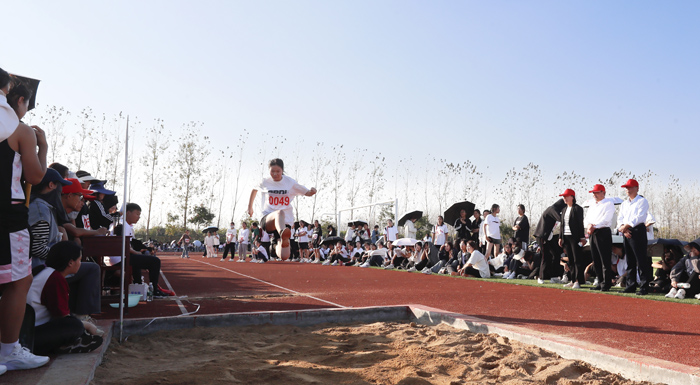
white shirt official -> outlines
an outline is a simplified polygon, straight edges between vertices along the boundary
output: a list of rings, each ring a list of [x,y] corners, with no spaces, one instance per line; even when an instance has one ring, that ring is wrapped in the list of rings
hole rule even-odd
[[[618,226],[627,225],[634,227],[640,224],[644,224],[647,218],[649,206],[648,202],[645,198],[638,194],[633,200],[627,199],[624,200],[621,205],[617,224]]]
[[[610,198],[605,198],[600,201],[593,203],[589,207],[584,220],[584,224],[586,228],[591,224],[596,228],[611,227],[615,212],[614,200]]]

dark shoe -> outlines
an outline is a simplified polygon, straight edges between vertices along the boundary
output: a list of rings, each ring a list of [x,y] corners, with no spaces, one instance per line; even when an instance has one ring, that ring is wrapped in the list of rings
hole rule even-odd
[[[631,286],[627,286],[623,291],[625,293],[634,293],[636,291],[637,287],[637,285],[629,285]]]
[[[87,353],[92,351],[96,349],[103,344],[103,338],[99,336],[90,334],[85,331],[76,341],[71,344],[62,346],[55,351],[60,354],[75,353]]]
[[[636,295],[643,296],[648,294],[648,289],[644,287],[641,287],[637,293],[636,294]]]
[[[611,285],[605,284],[607,285],[603,285],[600,290],[603,292],[607,292],[610,291]]]
[[[598,291],[602,290],[602,286],[601,285],[597,285],[591,288],[590,289],[590,290],[594,290]]]
[[[165,293],[158,288],[155,288],[153,292],[154,299],[155,298],[165,298],[169,296],[169,295]]]

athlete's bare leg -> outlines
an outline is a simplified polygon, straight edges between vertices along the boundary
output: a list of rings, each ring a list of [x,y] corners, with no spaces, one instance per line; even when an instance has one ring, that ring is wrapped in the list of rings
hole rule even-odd
[[[264,225],[265,230],[269,232],[276,231],[280,234],[281,242],[277,242],[276,247],[276,254],[283,260],[287,260],[290,255],[290,244],[291,230],[285,227],[285,215],[283,211],[279,210],[266,215],[266,222]]]

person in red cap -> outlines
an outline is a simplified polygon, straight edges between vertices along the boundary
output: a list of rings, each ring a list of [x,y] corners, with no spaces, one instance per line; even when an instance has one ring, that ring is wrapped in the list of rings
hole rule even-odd
[[[542,214],[533,234],[536,238],[538,244],[541,248],[541,258],[537,283],[542,284],[548,280],[552,283],[562,283],[558,276],[559,258],[561,254],[561,249],[558,245],[558,235],[553,232],[556,223],[561,221],[560,213],[565,209],[566,205],[564,199],[558,199],[555,203],[546,209]]]
[[[595,201],[589,208],[584,219],[584,225],[589,236],[591,247],[591,254],[596,272],[598,284],[590,290],[594,290],[609,291],[610,289],[614,273],[611,266],[612,246],[612,236],[611,227],[615,212],[615,209],[613,200],[605,197],[606,192],[604,185],[596,184],[593,189],[588,191],[594,195]]]
[[[584,265],[582,247],[586,242],[584,224],[583,222],[584,216],[583,208],[576,203],[575,192],[571,189],[566,189],[560,196],[564,199],[567,206],[560,214],[561,220],[559,246],[564,248],[569,259],[569,263],[572,273],[571,281],[564,286],[579,289],[585,282],[584,272],[586,266]]]
[[[80,211],[85,204],[84,199],[90,199],[95,198],[91,195],[94,191],[84,189],[78,179],[72,178],[67,178],[72,184],[67,186],[63,186],[62,191],[61,200],[64,208],[67,214]],[[108,229],[102,228],[94,230],[79,228],[75,225],[75,220],[70,220],[72,221],[64,224],[63,225],[70,239],[74,240],[76,238],[87,236],[105,235],[108,233]]]
[[[653,271],[651,265],[651,260],[647,255],[647,240],[645,223],[648,213],[649,206],[648,202],[645,198],[638,194],[639,189],[639,185],[637,181],[633,179],[629,179],[625,184],[621,186],[627,190],[628,199],[623,200],[618,217],[618,230],[624,237],[624,250],[627,257],[627,285],[623,292],[628,293],[634,293],[639,285],[638,295],[644,295],[648,294],[648,285],[653,279]],[[639,275],[640,281],[638,285],[637,281],[637,268],[639,268]]]

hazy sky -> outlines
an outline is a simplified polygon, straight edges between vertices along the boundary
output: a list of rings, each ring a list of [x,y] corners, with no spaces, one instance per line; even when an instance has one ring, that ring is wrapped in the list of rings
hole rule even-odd
[[[97,113],[113,114],[123,111],[146,122],[161,117],[173,130],[188,121],[202,121],[207,135],[216,139],[215,147],[234,142],[240,130],[248,128],[256,139],[286,137],[291,144],[303,137],[306,143],[346,144],[374,152],[381,151],[390,158],[439,156],[454,161],[468,160],[499,173],[534,161],[550,174],[572,169],[591,178],[606,177],[621,167],[636,174],[651,169],[660,174],[696,179],[694,153],[700,138],[700,5],[699,1],[114,1],[108,2],[16,1],[3,5],[4,33],[0,66],[8,71],[42,79],[38,103],[62,106],[76,112],[88,105]]]

